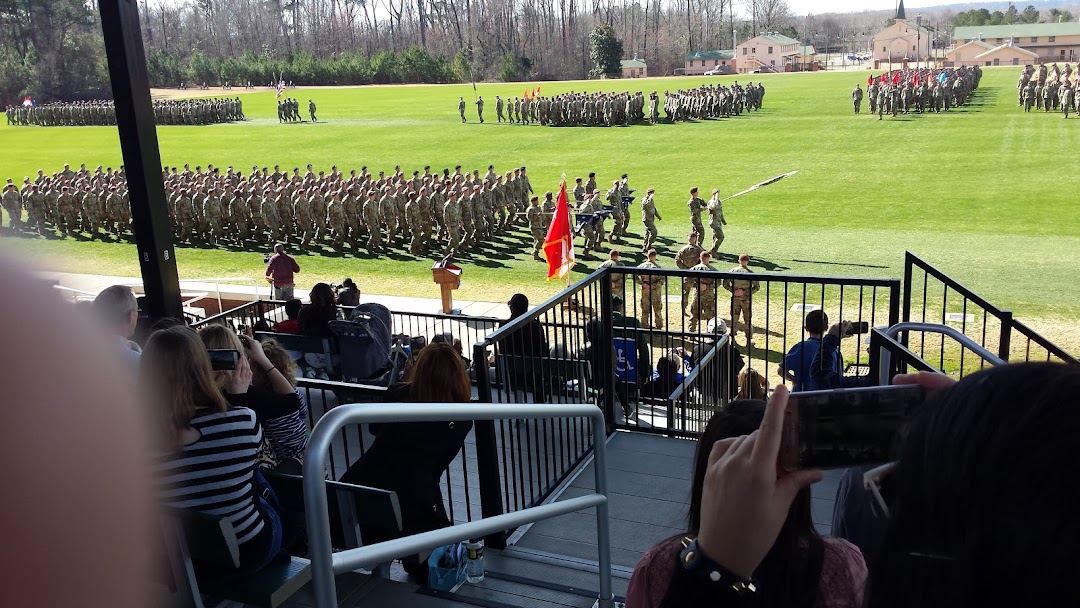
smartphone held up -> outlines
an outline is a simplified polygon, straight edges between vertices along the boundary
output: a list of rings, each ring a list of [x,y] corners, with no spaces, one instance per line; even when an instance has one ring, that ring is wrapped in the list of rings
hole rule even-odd
[[[908,385],[842,389],[792,393],[789,397],[785,415],[780,457],[781,466],[788,470],[815,468],[825,469],[880,464],[897,459],[910,417],[925,400],[925,392],[920,386]]]
[[[211,367],[213,371],[231,371],[236,369],[240,354],[237,350],[231,349],[208,349],[211,363]]]

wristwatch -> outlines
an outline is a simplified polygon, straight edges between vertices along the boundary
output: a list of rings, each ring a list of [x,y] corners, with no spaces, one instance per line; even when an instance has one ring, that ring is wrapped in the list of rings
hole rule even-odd
[[[752,597],[758,590],[757,582],[753,579],[743,579],[710,559],[699,549],[697,539],[687,536],[680,541],[683,548],[679,554],[679,561],[682,567],[686,572],[698,575],[726,590],[728,589],[738,598]]]

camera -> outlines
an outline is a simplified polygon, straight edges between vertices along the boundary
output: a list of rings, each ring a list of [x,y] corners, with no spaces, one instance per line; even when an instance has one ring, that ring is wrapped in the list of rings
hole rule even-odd
[[[335,293],[339,293],[343,288],[343,286],[339,284],[334,283],[330,283],[331,288]]]
[[[272,254],[268,253],[265,253],[263,257],[263,262],[268,264],[271,257]]]

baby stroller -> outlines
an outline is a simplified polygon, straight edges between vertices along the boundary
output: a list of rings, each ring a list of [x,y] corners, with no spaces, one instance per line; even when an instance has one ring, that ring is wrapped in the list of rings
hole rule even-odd
[[[378,304],[367,303],[360,305],[353,310],[348,321],[333,321],[329,323],[330,329],[337,339],[339,349],[341,374],[343,382],[382,386],[389,386],[400,379],[406,356],[400,345],[393,339],[391,313],[386,307]]]

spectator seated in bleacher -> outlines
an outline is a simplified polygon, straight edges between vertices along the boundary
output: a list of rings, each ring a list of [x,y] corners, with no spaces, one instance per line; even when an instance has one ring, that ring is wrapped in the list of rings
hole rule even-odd
[[[689,353],[681,352],[688,373],[692,372],[727,332],[727,326],[725,321],[720,319],[711,319],[708,323],[706,333],[702,334],[702,341],[696,345]],[[745,365],[745,361],[742,355],[734,345],[734,340],[729,338],[720,348],[715,357],[713,365],[719,365],[721,370],[726,368],[729,377],[737,380]],[[717,385],[730,387],[730,395],[709,395],[718,398],[735,399],[738,395],[738,383],[728,381]]]
[[[439,482],[446,469],[461,450],[465,439],[472,427],[471,422],[410,422],[369,425],[376,439],[361,458],[346,471],[340,481],[351,484],[384,489],[396,492],[400,501],[403,535],[409,535],[451,526],[444,504]],[[434,342],[421,349],[409,381],[391,386],[384,397],[386,402],[437,403],[465,403],[471,401],[471,385],[460,355],[448,344]],[[427,576],[426,555],[403,560],[404,567],[417,581],[426,584]],[[361,534],[365,545],[388,540],[385,533],[376,529],[362,529]]]
[[[303,405],[298,394],[289,379],[270,361],[259,342],[245,336],[238,336],[223,325],[210,324],[200,329],[198,333],[206,349],[223,350],[236,350],[251,370],[258,370],[265,376],[266,382],[263,386],[251,383],[239,390],[233,385],[229,384],[232,374],[226,371],[213,372],[214,378],[231,406],[249,408],[255,411],[265,432],[266,445],[259,455],[260,467],[288,473],[299,473],[307,441],[308,429]]]
[[[119,285],[115,285],[105,289],[98,294],[92,304],[94,312],[109,333],[115,335],[117,344],[113,351],[130,365],[130,369],[137,370],[140,350],[138,345],[130,340],[134,335],[138,320],[138,311],[136,299],[130,287]]]
[[[812,310],[805,316],[804,325],[808,338],[794,345],[785,356],[782,364],[778,366],[777,373],[786,381],[793,383],[793,391],[797,392],[818,390],[818,386],[811,375],[811,365],[821,347],[824,333],[829,323],[828,315],[822,310]],[[834,353],[834,360],[829,365],[834,369],[843,369],[843,363],[838,349]]]
[[[353,307],[359,305],[360,295],[359,291],[352,278],[344,278],[337,294],[337,301],[340,306],[348,306]]]
[[[662,356],[657,360],[655,374],[644,383],[643,390],[643,396],[647,398],[667,400],[671,394],[683,381],[680,360],[671,354]]]
[[[266,483],[258,472],[258,454],[263,437],[258,417],[250,408],[231,406],[221,389],[236,394],[246,391],[251,380],[251,370],[245,357],[240,357],[235,370],[214,372],[206,349],[195,332],[185,327],[175,327],[152,334],[142,355],[141,370],[142,396],[160,420],[163,442],[154,463],[157,493],[163,505],[226,517],[235,528],[240,550],[240,569],[246,571],[257,571],[281,551],[283,536],[282,521],[278,512],[263,496]]]
[[[298,316],[299,333],[306,336],[313,336],[329,338],[334,336],[329,327],[329,322],[340,319],[339,311],[336,305],[336,298],[333,290],[329,284],[320,282],[314,285],[310,293],[310,303],[302,308]]]
[[[303,306],[301,300],[293,298],[285,302],[284,309],[287,319],[276,323],[273,328],[275,333],[280,333],[300,335],[299,316]]]
[[[884,540],[871,566],[867,608],[949,608],[959,606],[1059,606],[1075,593],[1075,548],[1080,529],[1075,507],[1077,494],[1069,475],[1080,424],[1080,367],[1050,363],[1020,363],[993,367],[967,376],[957,383],[940,373],[897,376],[893,384],[918,384],[928,392],[928,400],[913,415],[894,470],[872,484],[877,515],[887,521]],[[754,434],[718,443],[710,457],[701,500],[701,524],[696,542],[698,568],[688,567],[685,559],[671,565],[665,605],[691,608],[758,603],[753,596],[769,591],[764,579],[768,550],[786,530],[785,515],[793,500],[822,476],[818,470],[782,471],[777,466],[788,392],[781,384],[773,393],[762,424]],[[756,576],[757,592],[743,593],[736,588]],[[1035,584],[1011,585],[1009,581],[1039,581]]]
[[[542,361],[549,357],[550,349],[546,333],[538,320],[533,318],[499,343],[499,353],[507,357],[511,389],[533,392],[533,403],[546,403],[549,378],[545,376]],[[511,323],[529,311],[529,300],[524,294],[516,293],[508,302],[510,317],[503,325]]]
[[[809,488],[804,488],[785,511],[783,524],[755,575],[760,587],[760,603],[748,604],[784,608],[841,606],[854,608],[862,606],[866,569],[865,562],[857,547],[842,539],[821,536],[815,531],[811,516],[811,498]],[[753,432],[760,425],[765,407],[761,400],[737,400],[710,419],[698,443],[692,480],[688,532],[661,542],[646,553],[635,567],[627,593],[627,606],[635,608],[654,608],[684,605],[663,603],[685,543],[700,533],[705,480],[714,444]],[[700,606],[727,605],[715,601]],[[740,494],[737,487],[732,493]]]
[[[748,368],[738,375],[738,399],[746,399],[763,400],[767,398],[767,386],[764,376],[759,372],[752,368]]]
[[[868,386],[871,380],[870,376],[853,376],[849,377],[844,375],[844,361],[839,349],[841,339],[857,335],[850,332],[851,325],[850,321],[843,321],[831,326],[827,333],[822,337],[821,344],[810,365],[810,377],[819,390]]]

